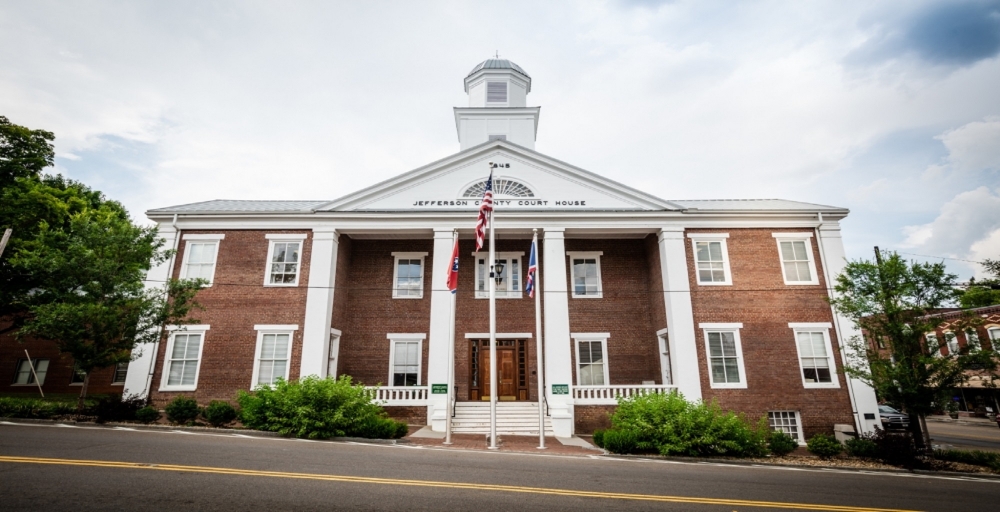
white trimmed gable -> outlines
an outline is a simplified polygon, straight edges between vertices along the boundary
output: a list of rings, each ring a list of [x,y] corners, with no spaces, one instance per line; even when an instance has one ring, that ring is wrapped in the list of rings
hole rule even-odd
[[[480,189],[489,174],[489,163],[498,164],[493,174],[497,184],[495,198],[497,210],[678,210],[679,206],[509,142],[497,140],[488,142],[323,205],[317,211],[437,211],[478,209],[478,198],[467,197],[470,189]]]

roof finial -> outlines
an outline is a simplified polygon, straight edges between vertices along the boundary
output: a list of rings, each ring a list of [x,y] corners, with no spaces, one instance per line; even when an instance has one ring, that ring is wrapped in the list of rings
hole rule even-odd
[[[498,59],[499,57],[498,50],[496,50],[495,57],[496,58]]]

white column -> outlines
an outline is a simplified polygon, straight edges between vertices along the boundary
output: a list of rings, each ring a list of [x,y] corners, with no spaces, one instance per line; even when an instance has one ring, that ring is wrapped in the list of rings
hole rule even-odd
[[[543,255],[543,285],[544,333],[545,395],[547,399],[555,437],[568,437],[573,435],[575,423],[572,398],[572,394],[552,394],[553,386],[562,385],[572,389],[572,359],[568,303],[567,273],[564,228],[546,228],[544,232]]]
[[[313,231],[305,316],[303,332],[302,351],[300,370],[300,379],[309,375],[325,377],[329,358],[329,343],[331,332],[332,312],[334,297],[339,234],[331,229]]]
[[[133,359],[129,364],[123,391],[123,396],[133,395],[148,396],[155,364],[157,343],[148,343],[135,346],[132,352]],[[178,259],[176,255],[150,269],[147,273],[144,285],[147,289],[152,288],[163,288],[166,282],[171,276],[172,264]],[[160,224],[158,232],[164,243],[162,247],[170,249],[176,248],[178,232],[171,224]]]
[[[433,255],[430,269],[425,269],[425,274],[431,281],[431,294],[430,323],[427,374],[426,385],[448,383],[449,344],[455,341],[450,339],[451,329],[451,294],[447,287],[447,276],[446,272],[450,265],[453,246],[453,228],[435,229]],[[442,432],[446,430],[447,400],[448,394],[429,394],[427,417],[433,430]],[[474,268],[466,269],[459,271],[472,272]]]
[[[658,236],[659,246],[663,294],[666,311],[669,349],[673,382],[686,399],[693,401],[702,399],[700,375],[700,368],[697,355],[698,341],[695,329],[683,228],[677,227],[662,228]]]
[[[822,223],[818,230],[819,249],[830,296],[835,298],[836,294],[833,289],[837,276],[842,273],[847,261],[840,230],[839,222]],[[859,426],[863,432],[873,432],[876,425],[881,428],[875,391],[865,382],[845,376],[856,419],[856,427]],[[842,364],[846,365],[855,353],[847,343],[853,338],[861,338],[861,333],[851,320],[840,315],[833,310],[836,329],[841,345]],[[870,419],[865,419],[865,414],[871,415]]]

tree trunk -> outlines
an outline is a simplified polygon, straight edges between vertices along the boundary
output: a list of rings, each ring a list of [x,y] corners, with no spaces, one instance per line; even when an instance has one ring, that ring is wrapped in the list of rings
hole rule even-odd
[[[932,451],[933,448],[928,428],[927,429],[926,419],[925,415],[920,415],[920,425],[922,430],[924,442],[925,446],[928,451]]]
[[[78,415],[83,413],[85,405],[85,401],[87,394],[88,387],[90,378],[89,370],[85,375],[84,380],[82,384],[81,391],[78,401],[77,410]]]
[[[910,432],[913,438],[914,443],[917,450],[922,453],[926,450],[926,447],[922,430],[921,425],[920,417],[913,413],[909,413],[909,424]]]

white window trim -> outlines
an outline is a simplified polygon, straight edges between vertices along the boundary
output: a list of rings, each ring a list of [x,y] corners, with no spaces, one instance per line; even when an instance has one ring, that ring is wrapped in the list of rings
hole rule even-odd
[[[571,337],[574,341],[574,348],[576,363],[575,374],[577,386],[584,387],[590,387],[591,385],[583,385],[579,384],[581,367],[579,342],[590,342],[599,341],[602,345],[602,352],[604,359],[602,366],[604,381],[604,386],[610,386],[609,369],[609,358],[607,348],[607,341],[611,333],[572,333]]]
[[[386,387],[394,387],[392,385],[394,374],[395,347],[397,342],[418,342],[417,375],[417,387],[422,386],[422,379],[423,343],[426,338],[426,333],[388,333],[386,336],[390,343],[390,349],[388,369],[388,378]],[[405,386],[409,388],[414,386]]]
[[[778,252],[779,262],[784,283],[786,285],[794,286],[799,285],[818,285],[819,283],[817,266],[815,262],[815,258],[811,241],[813,234],[808,232],[800,233],[771,233],[775,239]],[[785,272],[785,268],[781,250],[781,241],[805,241],[807,251],[808,262],[812,279],[809,281],[789,281]]]
[[[260,358],[261,354],[263,337],[266,334],[288,334],[289,338],[288,351],[285,372],[286,380],[290,379],[290,370],[294,341],[294,332],[298,330],[299,326],[294,324],[286,325],[274,325],[258,324],[253,327],[257,331],[257,335],[254,359],[252,377],[250,389],[254,389],[271,385],[258,384]]]
[[[840,388],[839,376],[836,370],[836,365],[831,338],[829,332],[832,327],[832,323],[789,323],[788,326],[793,330],[793,338],[796,350],[797,360],[799,367],[799,375],[803,385],[807,389],[825,388],[829,389]],[[831,383],[819,383],[807,382],[805,378],[802,366],[802,357],[798,342],[797,336],[799,332],[821,332],[823,336],[831,374]]]
[[[395,299],[422,299],[423,295],[425,270],[425,260],[428,255],[428,252],[393,252],[390,254],[394,257],[393,266],[392,291],[392,297]],[[421,260],[420,271],[420,286],[418,295],[398,295],[398,264],[400,259],[417,259]]]
[[[730,286],[733,284],[727,245],[728,233],[690,233],[686,235],[691,241],[692,250],[694,265],[695,281],[700,286]],[[697,242],[720,242],[722,250],[723,264],[725,275],[725,280],[721,282],[701,282],[698,269],[697,248]]]
[[[301,241],[307,239],[308,235],[304,233],[280,233],[278,234],[265,234],[265,239],[271,240],[286,241]]]
[[[944,330],[942,333],[945,344],[944,346],[947,347],[950,356],[959,354],[961,350],[958,340],[957,333],[951,330]],[[953,337],[954,343],[958,350],[955,352],[952,351],[952,348],[948,341],[948,336],[950,335]]]
[[[264,287],[297,287],[299,282],[302,271],[303,241],[306,237],[306,234],[296,235],[273,235],[269,234],[265,236],[269,243],[265,266]],[[284,242],[295,243],[299,243],[299,256],[297,264],[298,265],[294,283],[271,283],[272,259],[275,246],[276,243],[286,243]]]
[[[572,298],[589,299],[598,299],[603,298],[603,283],[601,266],[601,258],[603,255],[603,251],[567,251],[570,276],[570,280],[569,284]],[[596,259],[597,267],[598,290],[596,295],[576,295],[574,283],[575,278],[573,266],[573,258],[592,258]]]
[[[699,323],[699,327],[703,332],[703,338],[709,382],[712,389],[747,389],[747,375],[745,369],[744,358],[742,350],[740,331],[743,327],[743,323]],[[739,383],[716,383],[712,381],[711,366],[711,355],[708,336],[709,332],[719,332],[722,331],[734,332],[734,341],[737,354],[737,363],[741,378]]]
[[[201,243],[214,241],[214,250],[212,270],[212,274],[205,287],[211,287],[214,282],[214,275],[217,269],[218,263],[218,253],[221,242],[225,235],[183,235],[184,241],[192,240]],[[186,242],[180,275],[181,279],[187,279],[188,262],[191,244]]]
[[[988,324],[983,327],[986,333],[987,341],[989,341],[990,347],[991,350],[998,351],[997,343],[1000,343],[1000,325],[994,324]],[[994,333],[996,333],[996,337],[994,339]]]
[[[769,413],[792,412],[795,414],[795,418],[798,436],[797,443],[801,446],[806,446],[806,442],[804,434],[800,411],[796,410],[768,410],[765,414],[765,419]],[[769,422],[769,428],[772,428]]]
[[[196,324],[194,325],[185,325],[179,326],[175,325],[167,326],[166,329],[170,334],[167,341],[165,355],[161,372],[161,383],[158,391],[196,391],[200,373],[200,367],[203,361],[203,350],[206,343],[206,333],[210,329],[210,325],[204,324]],[[194,384],[189,386],[180,385],[168,386],[170,355],[172,353],[175,337],[177,333],[197,333],[201,334],[201,341],[199,345],[198,360],[195,372]]]
[[[186,241],[190,240],[203,241],[219,241],[225,239],[225,234],[182,234],[182,240]]]
[[[496,299],[500,300],[513,299],[521,299],[524,294],[523,288],[524,284],[524,277],[526,272],[524,268],[524,251],[516,251],[512,252],[496,252],[494,255],[496,260],[507,260],[507,265],[511,265],[511,261],[516,259],[519,263],[518,288],[513,295],[509,289],[504,295],[497,295]],[[489,251],[472,252],[474,260],[473,265],[474,280],[475,286],[478,286],[478,261],[480,258],[489,261]],[[486,289],[481,291],[477,289],[474,290],[475,299],[488,299],[488,295],[489,287],[488,283],[489,277],[489,268],[483,270],[487,273],[484,279],[484,285]],[[509,268],[507,276],[511,275]]]

